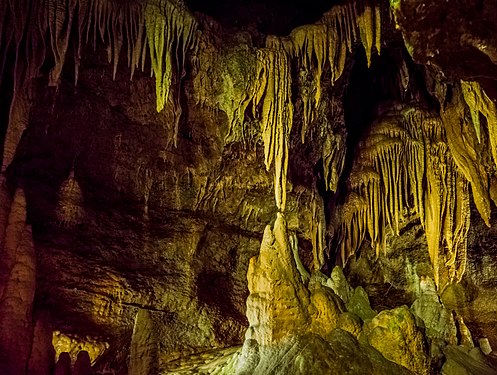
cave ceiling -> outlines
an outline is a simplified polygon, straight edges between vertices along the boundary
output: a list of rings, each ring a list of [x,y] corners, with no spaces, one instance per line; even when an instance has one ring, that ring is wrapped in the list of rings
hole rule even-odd
[[[376,279],[355,266],[367,261],[379,265],[383,279],[405,291],[406,277],[391,278],[391,257],[416,262],[414,274],[441,296],[456,285],[475,285],[482,295],[496,288],[493,241],[497,216],[497,2],[472,0],[448,5],[444,1],[390,0],[324,1],[202,0],[0,0],[0,111],[1,171],[0,212],[1,290],[0,318],[5,320],[0,336],[0,350],[12,341],[29,342],[36,322],[48,323],[61,352],[75,340],[88,349],[95,366],[122,369],[141,339],[133,327],[153,327],[162,351],[169,359],[193,348],[207,350],[241,344],[247,327],[255,326],[259,286],[284,284],[296,289],[295,324],[316,335],[322,319],[312,310],[321,292],[306,290],[315,274],[329,274],[339,264],[358,282]],[[471,316],[469,308],[460,310],[476,333],[491,330],[491,342],[497,345],[491,319]],[[21,345],[12,363],[13,375],[30,354],[30,345]],[[278,341],[281,331],[266,333],[254,332],[254,340],[268,345]],[[336,302],[337,315],[350,308]],[[487,298],[481,311],[494,311]],[[408,290],[400,299],[411,303]],[[410,370],[427,365],[422,360]],[[22,279],[20,288],[11,280]]]

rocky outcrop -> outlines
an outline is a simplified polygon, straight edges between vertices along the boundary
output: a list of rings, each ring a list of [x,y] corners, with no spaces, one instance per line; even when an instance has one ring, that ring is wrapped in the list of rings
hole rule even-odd
[[[219,371],[226,374],[236,368],[236,374],[320,374],[324,373],[349,374],[368,374],[411,373],[427,373],[427,358],[424,351],[422,334],[417,330],[414,318],[407,308],[377,315],[370,307],[365,289],[359,288],[353,293],[340,269],[333,270],[334,280],[319,274],[312,275],[307,286],[303,283],[292,255],[286,221],[282,214],[278,214],[273,229],[266,227],[259,255],[251,259],[248,276],[250,294],[247,300],[247,314],[250,324],[243,349],[232,362]],[[329,283],[339,290],[351,292],[348,306],[362,315],[361,318],[353,312],[346,312],[344,301],[328,287]],[[386,333],[388,340],[383,341]]]
[[[497,358],[486,357],[479,348],[471,348],[459,346],[449,346],[443,350],[447,359],[442,368],[441,373],[443,375],[489,375],[497,373]]]
[[[454,345],[458,344],[456,323],[450,310],[445,308],[440,301],[433,282],[429,277],[420,282],[420,294],[413,304],[411,310],[416,318],[416,324],[425,330],[425,335],[430,343],[430,353],[431,357],[441,356],[443,347],[450,344]]]
[[[417,374],[429,374],[429,365],[428,357],[425,353],[424,340],[423,334],[417,329],[415,319],[412,314],[406,306],[403,306],[392,310],[386,310],[381,312],[371,320],[365,322],[359,340],[368,343],[375,348],[387,358],[392,361],[400,364]]]

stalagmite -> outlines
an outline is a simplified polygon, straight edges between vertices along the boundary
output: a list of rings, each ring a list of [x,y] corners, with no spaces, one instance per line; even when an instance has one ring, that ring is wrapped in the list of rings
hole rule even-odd
[[[139,309],[135,317],[135,319],[130,347],[130,353],[128,367],[128,374],[133,375],[152,374],[158,372],[158,344],[153,321],[151,314],[148,310]]]
[[[59,190],[59,201],[55,211],[59,225],[70,227],[80,223],[83,219],[85,215],[84,208],[84,203],[82,191],[79,184],[74,175],[74,169],[72,168],[68,177],[62,184]]]
[[[36,321],[33,334],[33,343],[28,366],[27,375],[42,375],[51,374],[54,367],[55,351],[52,344],[52,326],[50,320],[50,314],[47,312],[38,312],[36,315]]]
[[[3,371],[8,374],[23,374],[27,368],[30,355],[33,336],[32,307],[35,292],[36,276],[36,261],[32,236],[31,227],[26,224],[26,202],[23,190],[18,188],[13,199],[5,232],[0,234],[2,240],[0,244],[0,255],[2,259],[0,267],[0,361]]]

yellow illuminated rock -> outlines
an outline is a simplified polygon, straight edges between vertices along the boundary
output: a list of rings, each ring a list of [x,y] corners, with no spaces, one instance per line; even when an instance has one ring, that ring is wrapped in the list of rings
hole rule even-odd
[[[55,350],[56,358],[59,358],[60,354],[64,352],[69,353],[72,363],[75,362],[80,351],[87,351],[90,357],[92,364],[99,358],[108,347],[108,343],[96,340],[89,337],[81,338],[73,335],[69,336],[59,331],[53,331],[52,344]]]
[[[363,330],[359,337],[360,341],[367,342],[383,354],[388,359],[404,366],[419,375],[425,374],[429,374],[428,358],[424,350],[423,336],[416,326],[414,317],[406,306],[392,310],[384,311],[371,320],[364,323]]]

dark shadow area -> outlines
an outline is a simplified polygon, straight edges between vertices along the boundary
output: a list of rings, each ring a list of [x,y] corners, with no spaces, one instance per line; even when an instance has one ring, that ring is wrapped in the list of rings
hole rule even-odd
[[[332,1],[318,0],[310,2],[305,0],[215,0],[211,1],[195,0],[187,0],[186,4],[191,11],[204,13],[216,19],[223,27],[230,28],[255,28],[263,34],[288,35],[292,29],[298,26],[316,22],[328,10],[335,4],[341,2],[336,0]]]

